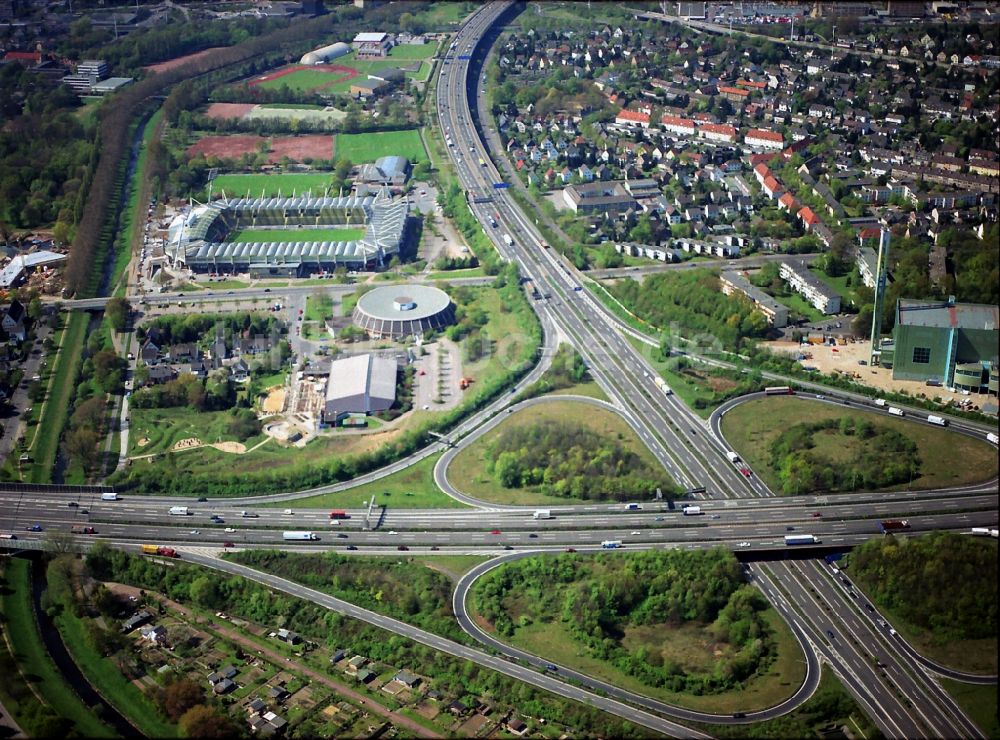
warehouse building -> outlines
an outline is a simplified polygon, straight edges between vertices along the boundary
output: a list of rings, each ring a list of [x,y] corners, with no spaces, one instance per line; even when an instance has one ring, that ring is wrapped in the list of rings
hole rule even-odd
[[[998,391],[998,321],[1000,310],[997,306],[977,304],[957,304],[952,297],[944,303],[926,300],[898,299],[896,308],[893,343],[882,348],[881,365],[892,368],[892,379],[927,381],[936,380],[947,386],[978,393],[987,392],[995,395]]]
[[[366,354],[331,362],[322,417],[323,423],[332,425],[350,415],[368,415],[389,409],[395,401],[397,366],[395,361],[370,354]]]

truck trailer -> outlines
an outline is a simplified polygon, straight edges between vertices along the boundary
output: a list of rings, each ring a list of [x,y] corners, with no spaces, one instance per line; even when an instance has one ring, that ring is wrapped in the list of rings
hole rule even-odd
[[[882,520],[878,522],[879,531],[883,534],[894,531],[899,531],[909,529],[910,527],[908,520]]]
[[[168,514],[172,516],[186,516],[190,513],[188,507],[184,506],[174,506],[169,508]]]
[[[684,516],[699,515],[703,513],[700,506],[694,505],[683,506],[682,512]]]
[[[173,548],[162,546],[147,544],[141,545],[141,550],[143,554],[154,555],[165,557],[176,558],[180,557],[179,553]]]
[[[817,544],[821,542],[814,535],[808,534],[802,534],[800,535],[785,535],[785,544],[789,546],[800,545]]]
[[[928,415],[927,420],[929,423],[944,427],[944,426],[948,426],[948,420],[940,416],[934,415]]]
[[[283,534],[283,539],[287,541],[305,541],[318,540],[319,538],[315,533],[308,531],[285,531]]]
[[[726,455],[730,462],[734,463],[734,464],[740,461],[740,456],[733,451],[727,451]]]
[[[602,541],[601,546],[604,549],[617,549],[622,547],[622,541],[618,540],[605,540],[607,541]]]
[[[903,410],[897,407],[888,407],[888,413],[895,416],[902,417],[905,415]]]
[[[672,395],[672,391],[662,377],[657,376],[654,381],[658,388],[666,395]]]
[[[117,493],[110,492],[112,493],[103,493],[100,498],[104,501],[117,501],[118,497]]]
[[[513,241],[512,237],[508,234],[504,234],[503,237],[504,242],[509,246],[513,246]]]
[[[545,520],[553,518],[551,510],[547,509],[539,509],[534,512],[533,518],[537,520]]]
[[[988,433],[986,437],[987,441],[997,446],[1000,441],[1000,436],[994,433]]]

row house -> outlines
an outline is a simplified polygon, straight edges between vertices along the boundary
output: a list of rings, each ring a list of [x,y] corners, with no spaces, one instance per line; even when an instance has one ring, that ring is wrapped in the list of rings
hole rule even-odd
[[[707,139],[711,141],[726,143],[734,143],[736,136],[736,129],[732,126],[725,124],[704,123],[698,127],[698,132],[699,138]]]
[[[750,129],[744,137],[744,143],[750,147],[771,150],[780,150],[784,148],[784,139],[781,133],[759,129]]]
[[[650,122],[650,115],[640,111],[622,110],[616,115],[615,122],[618,125],[633,128],[638,126],[644,129],[649,128]]]
[[[720,273],[720,284],[722,292],[726,295],[741,294],[753,302],[754,306],[768,319],[769,324],[780,329],[788,324],[788,308],[760,289],[753,285],[741,274],[734,271]]]
[[[665,115],[661,117],[660,124],[661,128],[665,131],[680,136],[693,136],[696,132],[695,122],[689,119],[670,115]]]

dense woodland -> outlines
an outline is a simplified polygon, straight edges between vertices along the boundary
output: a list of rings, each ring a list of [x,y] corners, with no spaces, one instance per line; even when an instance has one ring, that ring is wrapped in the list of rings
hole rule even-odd
[[[601,558],[564,555],[525,558],[491,571],[479,581],[474,592],[476,609],[504,636],[516,635],[517,629],[535,622],[553,623],[551,629],[563,629],[587,656],[610,662],[623,672],[651,685],[678,692],[712,693],[736,688],[755,674],[766,669],[773,657],[774,643],[761,613],[769,607],[760,592],[745,583],[740,565],[732,553],[721,550],[687,552],[672,550],[650,550]],[[663,626],[662,640],[670,640],[668,628],[693,623],[720,644],[720,654],[709,674],[686,673],[680,665],[665,659],[655,644],[628,651],[621,640],[630,626]],[[511,609],[515,603],[522,614],[512,616]]]
[[[905,435],[891,428],[874,424],[867,420],[846,416],[841,418],[797,424],[783,431],[770,445],[771,466],[776,471],[784,494],[799,494],[820,491],[836,491],[873,490],[911,481],[920,474],[921,463],[916,444]],[[848,445],[855,455],[849,461],[825,455],[823,450]]]
[[[619,440],[605,437],[590,429],[577,427],[551,420],[544,420],[530,425],[505,428],[486,447],[486,469],[504,488],[534,488],[550,495],[587,500],[602,499],[628,500],[636,497],[653,496],[659,487],[665,492],[673,489],[673,485],[660,469],[655,468]]]
[[[429,678],[432,687],[450,697],[471,699],[486,695],[502,697],[524,714],[547,717],[550,723],[568,724],[576,737],[647,737],[653,734],[643,728],[581,704],[569,702],[515,680],[482,668],[471,662],[453,658],[433,649],[336,613],[309,601],[272,591],[246,578],[226,575],[180,562],[167,566],[113,549],[99,542],[90,551],[85,564],[94,577],[142,587],[183,603],[192,602],[197,606],[212,611],[224,608],[228,614],[246,619],[271,628],[283,627],[296,631],[307,639],[334,648],[340,648],[398,668],[406,668]]]
[[[998,565],[996,541],[986,541],[953,532],[937,532],[916,538],[897,538],[891,535],[869,540],[851,552],[848,565],[853,578],[875,602],[891,610],[911,624],[931,631],[942,643],[954,640],[993,638],[997,637],[998,595],[997,589]]]

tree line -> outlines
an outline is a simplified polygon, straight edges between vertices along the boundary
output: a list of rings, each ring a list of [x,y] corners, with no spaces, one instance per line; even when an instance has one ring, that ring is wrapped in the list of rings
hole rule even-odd
[[[747,679],[766,670],[774,658],[775,643],[763,615],[768,603],[756,589],[745,583],[741,566],[731,552],[716,549],[708,551],[648,550],[611,558],[568,556],[524,558],[492,571],[479,580],[472,595],[477,609],[504,636],[514,636],[519,628],[536,622],[551,623],[551,628],[564,630],[587,656],[602,660],[650,685],[676,692],[715,693],[740,687]],[[717,657],[710,672],[692,672],[665,656],[653,644],[627,649],[622,639],[629,627],[653,626],[665,629],[694,623],[727,648]],[[519,615],[511,613],[516,604]]]

